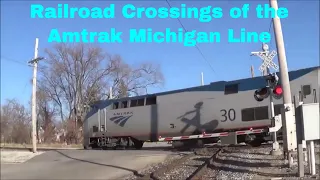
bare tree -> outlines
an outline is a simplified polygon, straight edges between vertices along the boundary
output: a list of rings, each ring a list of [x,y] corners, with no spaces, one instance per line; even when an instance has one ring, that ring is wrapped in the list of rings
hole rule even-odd
[[[5,104],[1,106],[1,134],[3,142],[18,143],[28,143],[30,142],[31,134],[31,118],[29,110],[26,109],[24,105],[20,104],[17,100],[13,99],[8,99]]]
[[[150,63],[145,63],[136,67],[131,67],[122,60],[118,55],[113,57],[102,50],[101,48],[87,45],[80,44],[74,45],[58,44],[51,50],[46,50],[47,55],[45,63],[39,70],[40,74],[39,87],[50,99],[51,103],[58,107],[61,121],[63,121],[67,119],[75,123],[75,130],[82,126],[82,121],[84,114],[84,105],[92,104],[95,101],[109,98],[109,87],[113,88],[113,93],[116,97],[127,96],[129,92],[137,95],[145,92],[148,87],[157,85],[163,83],[163,77],[160,71],[159,67],[155,67]]]
[[[47,93],[40,89],[37,93],[37,133],[38,143],[39,141],[39,134],[40,128],[43,133],[41,139],[46,143],[50,143],[52,142],[55,135],[55,124],[54,120],[55,112],[55,107],[50,104],[50,98],[49,98]]]
[[[164,79],[159,66],[155,66],[154,64],[150,63],[145,63],[141,64],[136,67],[131,67],[122,60],[120,56],[115,56],[112,61],[114,65],[114,68],[110,76],[112,84],[113,93],[116,98],[131,95],[135,96],[140,95],[145,93],[149,87],[151,87],[159,85],[163,85]]]
[[[46,50],[48,57],[46,66],[41,69],[42,78],[40,82],[40,88],[45,91],[48,95],[59,108],[61,120],[70,119],[77,120],[79,115],[81,118],[83,105],[88,103],[97,99],[97,95],[101,87],[99,83],[101,83],[103,77],[107,75],[110,71],[110,67],[102,61],[106,58],[101,49],[88,47],[88,48],[81,44],[73,47],[62,44],[55,45],[54,51]],[[106,68],[100,68],[100,66],[104,66]]]
[[[7,142],[10,137],[10,132],[11,130],[9,118],[10,118],[10,111],[9,113],[8,109],[5,105],[1,107],[1,115],[0,124],[1,142]]]

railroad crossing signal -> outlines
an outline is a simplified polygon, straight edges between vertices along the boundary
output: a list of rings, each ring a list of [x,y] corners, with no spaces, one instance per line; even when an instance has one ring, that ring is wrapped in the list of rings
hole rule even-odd
[[[271,95],[273,98],[277,99],[281,99],[283,96],[283,90],[281,86],[282,85],[276,85],[274,88],[266,87],[261,88],[255,91],[254,93],[254,97],[256,101],[260,102],[267,98]]]
[[[273,59],[276,55],[277,54],[275,50],[273,50],[270,54],[269,53],[267,57],[265,53],[266,52],[260,52],[256,55],[258,56],[263,60],[263,64],[259,67],[259,69],[262,73],[266,68],[266,67],[270,67],[270,66],[274,68],[276,70],[278,70],[278,66],[272,61]]]
[[[254,93],[254,97],[256,101],[260,102],[264,100],[265,98],[269,97],[270,93],[270,89],[268,87],[264,87],[262,88],[261,88],[255,91]]]
[[[272,92],[273,98],[277,99],[281,99],[283,95],[283,90],[281,85],[276,85]]]
[[[283,90],[281,84],[280,85],[278,76],[274,73],[275,74],[271,74],[267,76],[266,75],[266,80],[268,85],[255,91],[254,93],[254,97],[256,101],[260,102],[262,101],[271,95],[273,98],[277,99],[281,99],[283,95]]]
[[[283,90],[281,84],[279,82],[279,78],[275,72],[274,74],[270,74],[267,78],[268,83],[270,88],[271,88],[272,92],[271,95],[272,93],[273,98],[277,99],[281,99],[283,94]]]

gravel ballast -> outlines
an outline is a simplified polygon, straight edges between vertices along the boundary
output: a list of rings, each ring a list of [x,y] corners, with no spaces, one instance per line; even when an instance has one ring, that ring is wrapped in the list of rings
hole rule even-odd
[[[152,165],[150,165],[146,168],[143,169],[138,172],[139,175],[144,175],[149,174],[157,170],[158,169],[159,169],[166,166],[174,161],[179,159],[187,155],[181,154],[176,154],[172,155],[169,155],[166,159],[166,160],[161,163],[156,164]],[[128,180],[134,180],[138,179],[138,177],[134,175],[129,175],[131,176],[128,176],[121,179]]]
[[[202,179],[213,179],[222,180],[237,179],[241,180],[248,179],[289,179],[287,180],[301,179],[297,177],[298,168],[296,161],[290,169],[287,163],[283,158],[283,155],[277,156],[269,155],[272,148],[271,144],[260,147],[252,148],[248,146],[228,147],[223,147],[223,149],[216,157],[211,165],[210,164]],[[199,165],[205,162],[200,160],[207,158],[205,156],[195,156],[178,167],[167,172],[163,177],[158,177],[161,179],[174,179],[181,180],[185,179],[195,171]],[[143,174],[151,173],[164,166],[182,157],[181,155],[173,155],[164,162],[155,166],[150,167],[141,172]],[[319,177],[313,176],[308,175],[309,169],[308,165],[305,161],[305,176],[303,179],[320,179]],[[316,156],[316,174],[319,176],[320,166],[319,160]],[[315,148],[316,155],[319,157],[320,153],[319,144]],[[130,176],[127,180],[135,179],[138,177]]]
[[[213,163],[205,174],[204,179],[219,179],[223,180],[232,179],[299,179],[297,176],[298,168],[296,163],[289,169],[288,165],[284,159],[283,161],[283,155],[277,156],[273,156],[269,154],[272,148],[271,146],[267,147],[254,148],[244,147],[230,147],[226,148],[215,158]],[[316,177],[312,177],[306,173],[304,179],[317,179]],[[319,160],[316,165],[317,167],[317,173],[319,176]],[[305,172],[309,172],[308,171],[308,166],[305,162]],[[316,154],[319,156],[319,153]]]

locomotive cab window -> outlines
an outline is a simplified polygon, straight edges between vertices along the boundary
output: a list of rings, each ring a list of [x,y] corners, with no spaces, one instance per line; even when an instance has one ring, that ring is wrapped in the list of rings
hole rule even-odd
[[[146,105],[151,105],[156,104],[156,97],[147,97],[146,100]]]
[[[144,106],[144,97],[143,99],[131,100],[130,107],[143,106]]]
[[[131,100],[130,105],[130,107],[136,107],[137,106],[137,102],[139,101],[135,100]]]
[[[119,103],[118,102],[114,102],[113,105],[113,109],[118,109],[119,107]]]
[[[128,106],[127,107],[128,102],[127,101],[123,101],[122,103],[121,101],[121,108],[127,108]]]
[[[143,99],[138,99],[137,102],[138,100],[137,105],[138,106],[144,106],[144,97]]]
[[[238,84],[233,84],[229,85],[226,85],[225,88],[225,95],[238,93]]]

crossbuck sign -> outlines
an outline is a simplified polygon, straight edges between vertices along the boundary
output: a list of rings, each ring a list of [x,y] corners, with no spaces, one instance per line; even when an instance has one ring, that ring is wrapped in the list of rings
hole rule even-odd
[[[263,62],[261,66],[260,65],[259,69],[262,73],[266,68],[266,67],[270,67],[270,66],[274,68],[276,70],[278,70],[278,66],[272,61],[276,54],[277,54],[275,50],[273,50],[270,54],[269,53],[267,57],[266,54],[262,52],[260,52],[256,55],[259,56],[263,61]]]

